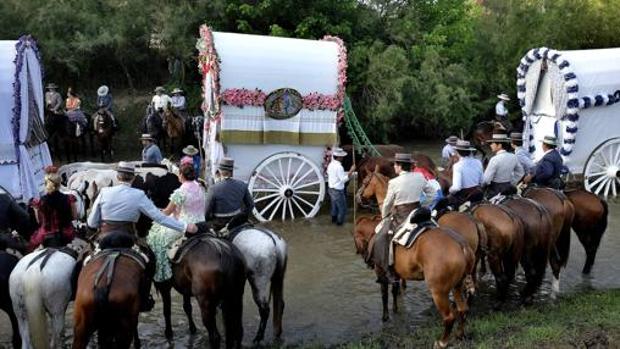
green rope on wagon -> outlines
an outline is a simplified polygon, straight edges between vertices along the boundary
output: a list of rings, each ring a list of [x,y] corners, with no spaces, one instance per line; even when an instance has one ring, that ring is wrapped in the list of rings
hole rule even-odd
[[[380,152],[378,151],[370,141],[361,125],[358,120],[352,107],[350,100],[348,96],[346,96],[343,104],[345,124],[349,135],[350,136],[355,147],[356,151],[361,152],[365,150],[372,156],[381,156]]]

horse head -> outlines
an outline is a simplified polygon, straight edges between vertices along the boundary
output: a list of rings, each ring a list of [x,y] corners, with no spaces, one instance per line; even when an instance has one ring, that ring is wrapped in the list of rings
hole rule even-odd
[[[382,205],[387,191],[388,182],[389,178],[381,173],[380,166],[381,165],[377,164],[374,171],[369,174],[364,180],[358,192],[359,197],[360,201],[368,200],[374,197],[379,205],[380,206]]]

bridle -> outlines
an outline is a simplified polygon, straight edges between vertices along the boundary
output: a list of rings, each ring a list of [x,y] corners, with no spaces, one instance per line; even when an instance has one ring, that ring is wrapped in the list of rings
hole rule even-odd
[[[360,206],[364,208],[368,208],[372,209],[376,207],[375,205],[369,204],[364,203],[362,196],[363,193],[368,185],[371,181],[373,177],[377,178],[377,179],[381,184],[386,185],[387,185],[387,181],[384,179],[382,175],[380,175],[374,171],[373,171],[369,173],[369,174],[364,180],[361,185],[356,194],[356,199],[360,205]]]

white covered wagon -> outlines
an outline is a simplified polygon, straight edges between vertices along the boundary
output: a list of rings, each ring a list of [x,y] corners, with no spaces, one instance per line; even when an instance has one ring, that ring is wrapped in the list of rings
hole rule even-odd
[[[323,167],[327,148],[338,143],[337,126],[342,114],[346,76],[346,51],[339,38],[327,37],[322,40],[307,40],[228,33],[213,32],[206,26],[202,26],[197,47],[199,51],[199,68],[203,76],[205,123],[205,147],[208,176],[213,176],[220,160],[224,155],[235,159],[234,177],[247,181],[256,203],[255,216],[262,221],[315,216],[325,196],[326,188]]]
[[[16,41],[0,41],[0,184],[18,200],[26,202],[32,198],[38,197],[44,192],[44,168],[52,163],[45,136],[44,123],[44,97],[41,62],[36,42],[31,36],[24,36]]]
[[[558,147],[570,174],[583,177],[585,188],[598,195],[615,196],[619,193],[620,157],[620,48],[571,51],[558,51],[544,47],[530,50],[523,58],[517,70],[517,91],[524,118],[524,144],[529,147],[536,160],[543,156],[541,145],[544,135],[556,135],[560,145]]]

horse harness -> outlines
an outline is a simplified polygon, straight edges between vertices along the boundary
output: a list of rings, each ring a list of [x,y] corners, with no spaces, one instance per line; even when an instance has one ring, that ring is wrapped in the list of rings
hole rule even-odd
[[[38,261],[41,260],[39,267],[40,271],[44,269],[52,255],[57,252],[63,253],[73,258],[77,262],[86,250],[89,245],[89,243],[81,239],[77,238],[72,241],[72,242],[65,246],[60,248],[49,247],[42,250],[43,252],[39,254],[32,259],[28,265],[26,269],[30,268],[34,264]]]
[[[180,263],[189,251],[190,251],[195,247],[204,242],[211,244],[217,248],[218,252],[222,253],[222,249],[231,249],[228,244],[224,243],[223,239],[211,232],[206,232],[193,235],[189,238],[181,238],[176,241],[168,251],[168,256],[171,263],[176,264]]]

